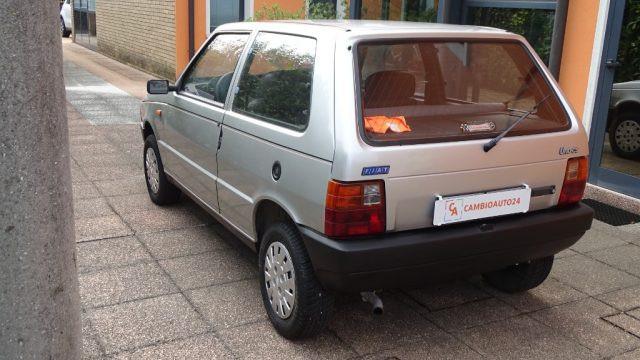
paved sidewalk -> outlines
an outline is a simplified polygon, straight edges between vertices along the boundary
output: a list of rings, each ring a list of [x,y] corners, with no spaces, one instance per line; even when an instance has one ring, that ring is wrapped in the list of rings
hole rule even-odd
[[[185,200],[174,206],[158,208],[148,200],[142,170],[142,142],[138,126],[129,124],[93,125],[69,104],[69,128],[71,147],[78,262],[82,302],[84,358],[89,359],[164,359],[261,358],[339,359],[354,358],[377,359],[585,359],[597,358],[640,359],[640,226],[614,227],[596,221],[592,230],[571,249],[559,254],[550,277],[542,286],[525,294],[505,295],[486,286],[479,277],[429,287],[421,290],[384,292],[385,315],[373,317],[368,306],[356,296],[345,295],[338,298],[335,314],[327,330],[316,339],[292,343],[279,337],[268,323],[260,298],[256,256],[191,201]],[[83,68],[99,77],[100,57],[94,54],[94,68]],[[71,44],[65,44],[65,62],[71,61],[66,55]]]

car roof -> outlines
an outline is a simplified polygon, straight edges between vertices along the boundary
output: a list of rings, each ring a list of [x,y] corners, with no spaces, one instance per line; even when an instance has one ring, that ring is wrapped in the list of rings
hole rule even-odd
[[[426,35],[431,34],[453,33],[475,35],[477,34],[503,36],[509,33],[504,30],[488,27],[465,25],[458,25],[435,23],[400,21],[374,20],[278,20],[274,21],[241,22],[224,24],[217,29],[224,30],[272,30],[276,29],[283,32],[299,32],[318,31],[321,26],[323,31],[338,32],[340,33],[349,32],[359,35],[372,35],[390,32],[396,34],[404,32],[411,33],[422,33]]]

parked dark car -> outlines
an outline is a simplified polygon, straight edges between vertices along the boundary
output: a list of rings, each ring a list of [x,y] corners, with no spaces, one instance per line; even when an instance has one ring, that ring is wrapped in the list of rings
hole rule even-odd
[[[613,152],[620,157],[628,159],[640,159],[640,80],[619,83],[615,83],[613,86],[610,103],[610,109],[608,129],[609,139]]]

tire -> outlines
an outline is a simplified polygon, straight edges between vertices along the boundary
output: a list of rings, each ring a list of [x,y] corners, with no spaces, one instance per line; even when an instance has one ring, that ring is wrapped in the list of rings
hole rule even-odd
[[[280,335],[288,339],[298,339],[314,336],[323,330],[330,316],[333,305],[333,295],[323,288],[316,278],[310,259],[303,244],[301,237],[296,227],[290,223],[279,222],[270,226],[265,232],[261,242],[259,254],[260,284],[263,302],[268,316],[273,326]],[[283,298],[289,306],[280,306],[278,292],[283,293]],[[278,254],[282,254],[279,266],[269,265],[278,259]],[[276,278],[280,276],[284,282],[277,283]],[[288,301],[285,293],[290,294]],[[293,290],[290,285],[294,284]],[[272,305],[274,303],[277,310]]]
[[[67,29],[63,19],[62,17],[60,18],[61,24],[60,28],[61,32],[61,36],[65,38],[67,38],[70,36],[71,32],[71,31]]]
[[[145,139],[143,157],[145,179],[148,192],[151,199],[156,205],[167,205],[175,203],[180,200],[181,192],[176,186],[169,182],[164,172],[164,168],[160,156],[156,140],[154,135],[150,135]]]
[[[612,122],[608,130],[610,143],[613,151],[617,156],[627,159],[631,159],[633,160],[640,159],[640,115],[629,112],[618,115]]]
[[[548,257],[510,266],[504,269],[484,274],[483,275],[486,282],[497,289],[507,293],[516,293],[526,291],[534,288],[543,283],[548,276],[553,265],[554,255]]]

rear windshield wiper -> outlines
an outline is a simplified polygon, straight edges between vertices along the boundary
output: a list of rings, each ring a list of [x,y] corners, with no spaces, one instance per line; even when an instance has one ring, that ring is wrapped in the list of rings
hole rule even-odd
[[[530,115],[536,112],[539,106],[543,103],[549,98],[551,94],[549,94],[534,105],[530,110],[526,112],[521,116],[506,129],[501,133],[497,136],[488,142],[483,145],[484,152],[489,152],[492,148],[496,146],[498,142],[512,130],[516,126]]]

